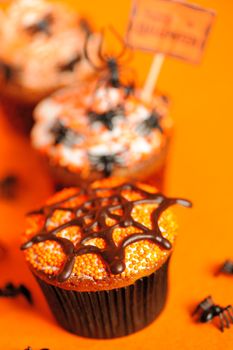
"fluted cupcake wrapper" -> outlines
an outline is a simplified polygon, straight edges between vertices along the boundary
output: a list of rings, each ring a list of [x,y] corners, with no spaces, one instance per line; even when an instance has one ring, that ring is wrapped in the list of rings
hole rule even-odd
[[[112,338],[124,336],[135,332],[143,328],[155,320],[163,308],[166,300],[167,290],[167,275],[169,259],[160,269],[148,276],[140,279],[131,285],[117,289],[103,291],[89,292],[81,292],[63,289],[49,284],[37,277],[36,278],[58,323],[67,330],[80,336],[92,338]]]

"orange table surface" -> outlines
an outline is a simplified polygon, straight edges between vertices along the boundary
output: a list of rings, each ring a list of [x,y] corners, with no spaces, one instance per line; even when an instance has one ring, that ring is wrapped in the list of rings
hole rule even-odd
[[[19,250],[20,235],[24,227],[24,214],[31,209],[39,206],[52,191],[52,183],[38,156],[33,152],[27,139],[13,130],[6,115],[0,114],[0,177],[10,172],[20,174],[21,186],[15,201],[0,200],[0,239],[8,248],[8,254],[4,260],[0,262],[0,286],[9,280],[16,283],[23,282],[33,291],[36,306],[30,307],[22,298],[12,299],[0,299],[0,350],[23,350],[29,345],[36,350],[44,347],[53,350],[66,350],[89,349],[93,350],[146,349],[180,349],[184,350],[195,349],[233,349],[233,327],[222,334],[213,324],[196,324],[191,317],[191,312],[197,303],[210,293],[216,302],[223,306],[233,303],[233,277],[214,276],[215,269],[227,258],[233,258],[232,211],[233,188],[232,184],[233,174],[232,158],[233,144],[233,117],[231,104],[233,100],[232,86],[233,80],[233,35],[232,24],[233,2],[229,0],[199,0],[199,4],[216,9],[217,17],[202,63],[198,67],[170,58],[166,59],[158,84],[159,89],[168,92],[173,101],[172,112],[176,125],[175,135],[171,150],[168,171],[166,193],[173,196],[177,195],[191,199],[194,204],[193,210],[177,209],[180,226],[180,233],[171,264],[169,297],[165,310],[155,322],[144,330],[130,336],[114,340],[90,340],[69,334],[58,326],[53,318],[39,289],[29,271]],[[119,0],[115,2],[107,0],[86,0],[77,2],[73,0],[73,5],[86,14],[99,26],[112,23],[122,34],[125,30],[130,6],[130,0]],[[152,59],[151,55],[143,53],[135,53],[135,65],[139,71],[139,79],[143,82]]]

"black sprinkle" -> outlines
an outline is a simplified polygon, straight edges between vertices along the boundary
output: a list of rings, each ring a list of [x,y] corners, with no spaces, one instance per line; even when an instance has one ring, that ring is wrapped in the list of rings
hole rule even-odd
[[[50,131],[54,137],[54,145],[57,145],[62,143],[70,147],[78,143],[79,143],[82,138],[81,135],[76,132],[70,128],[66,127],[61,121],[57,120],[54,125],[50,130]]]
[[[101,122],[107,129],[112,130],[113,130],[114,126],[114,118],[118,117],[119,116],[124,117],[124,111],[122,107],[115,109],[111,109],[103,113],[98,113],[91,111],[89,111],[88,115],[90,119],[91,122]]]
[[[149,116],[148,118],[138,125],[136,129],[140,134],[144,135],[148,135],[153,129],[158,129],[162,134],[163,132],[163,130],[160,124],[160,115],[155,111],[153,111]]]
[[[99,155],[101,156],[89,154],[89,159],[92,165],[96,170],[101,172],[103,173],[105,177],[107,177],[111,176],[115,166],[123,166],[124,161],[122,157],[121,156],[117,154],[115,154]]]

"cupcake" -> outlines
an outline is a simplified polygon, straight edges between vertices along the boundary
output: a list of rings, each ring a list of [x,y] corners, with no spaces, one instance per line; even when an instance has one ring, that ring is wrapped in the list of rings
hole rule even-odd
[[[60,3],[52,3],[45,0],[17,0],[12,3],[1,17],[0,32],[1,47],[0,48],[0,91],[10,102],[14,101],[23,106],[33,105],[46,96],[57,89],[75,82],[82,81],[93,73],[93,69],[82,53],[87,35],[91,32],[87,22],[65,5]]]
[[[155,95],[151,103],[145,103],[140,98],[140,90],[136,88],[130,91],[128,87],[123,85],[116,87],[112,85],[91,83],[87,86],[66,88],[41,101],[37,106],[34,112],[35,123],[31,136],[32,144],[43,156],[49,163],[56,182],[65,185],[78,185],[84,181],[88,182],[110,176],[115,176],[129,179],[150,180],[161,188],[162,184],[160,175],[164,167],[173,124],[168,112],[168,99],[162,95]]]
[[[21,101],[28,103],[34,103],[38,101],[60,87],[67,85],[87,77],[93,71],[89,63],[83,56],[83,49],[86,38],[90,30],[87,24],[81,17],[61,3],[51,3],[44,0],[20,0],[14,1],[6,11],[1,30],[1,40],[0,57],[2,76],[6,79],[1,79],[1,87],[2,93],[8,94]]]
[[[173,212],[168,208],[176,203],[189,208],[192,204],[187,200],[167,197],[158,192],[154,187],[140,183],[130,183],[114,178],[97,181],[84,187],[64,189],[50,198],[42,208],[29,214],[27,220],[27,227],[23,237],[22,249],[29,267],[39,284],[58,323],[68,331],[84,337],[99,338],[114,338],[130,334],[143,328],[155,320],[164,307],[167,294],[167,273],[170,259],[177,233],[177,225]]]

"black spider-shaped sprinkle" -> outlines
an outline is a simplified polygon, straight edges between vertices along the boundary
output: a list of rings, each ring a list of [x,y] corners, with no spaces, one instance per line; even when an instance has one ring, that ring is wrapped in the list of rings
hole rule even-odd
[[[124,160],[122,156],[119,154],[114,154],[98,155],[94,155],[89,153],[89,158],[92,165],[96,170],[101,172],[103,173],[105,177],[107,177],[111,176],[115,166],[121,166],[124,164]]]
[[[58,67],[61,72],[69,71],[73,72],[77,64],[82,60],[82,55],[80,54],[78,54],[69,61],[63,64]]]
[[[54,145],[57,145],[62,143],[66,145],[67,146],[71,147],[76,144],[80,142],[81,136],[76,132],[70,128],[64,125],[61,121],[57,120],[54,125],[50,130],[50,131],[54,137]]]
[[[4,79],[6,83],[7,82],[8,82],[15,76],[16,70],[12,65],[8,64],[1,60],[0,61],[0,75],[1,73]]]
[[[226,328],[230,328],[230,324],[233,323],[233,309],[231,305],[229,305],[226,307],[222,307],[214,303],[211,296],[206,297],[203,301],[199,303],[195,310],[194,309],[193,315],[198,314],[198,321],[204,323],[212,321],[215,317],[218,317],[220,321],[220,325],[219,326],[221,331],[223,332],[225,327]]]
[[[37,33],[44,33],[49,36],[51,35],[51,26],[54,20],[52,14],[47,14],[46,16],[35,23],[30,25],[24,28],[29,32],[29,33],[33,35]]]
[[[227,274],[229,275],[233,275],[233,261],[229,260],[226,260],[222,266],[220,268],[218,272],[219,273]]]
[[[158,129],[162,134],[163,132],[163,130],[160,124],[160,121],[161,117],[154,109],[151,114],[142,122],[136,127],[137,132],[142,135],[147,135],[154,129]]]
[[[115,109],[110,109],[105,112],[101,113],[97,113],[93,111],[89,111],[89,113],[88,114],[91,121],[92,122],[101,122],[107,129],[112,130],[113,130],[114,126],[114,118],[121,116],[124,116],[124,113],[123,108],[117,108]]]
[[[19,296],[17,295],[21,295],[25,297],[25,299],[30,303],[28,304],[33,304],[33,300],[31,294],[31,293],[27,287],[25,285],[21,284],[18,286],[16,286],[12,283],[7,283],[4,287],[0,289],[0,297],[4,297],[13,298]]]
[[[10,199],[15,197],[19,182],[18,178],[16,175],[12,175],[10,174],[1,179],[0,180],[0,197],[7,199]]]

